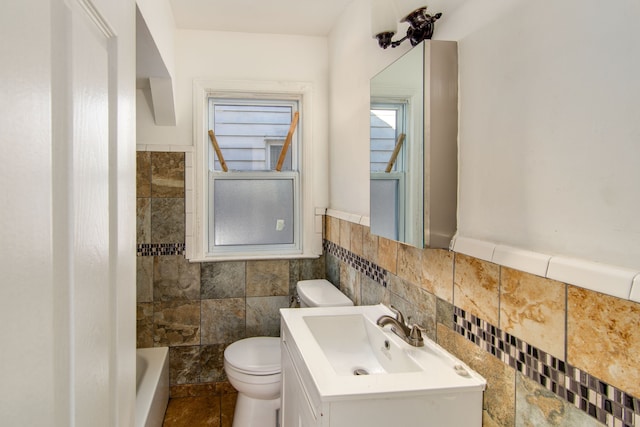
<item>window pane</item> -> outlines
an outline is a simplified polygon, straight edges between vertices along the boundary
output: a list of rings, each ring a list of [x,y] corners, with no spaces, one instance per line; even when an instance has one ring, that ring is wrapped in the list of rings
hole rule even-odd
[[[393,152],[395,146],[398,133],[398,111],[394,109],[385,109],[371,108],[370,129],[371,159],[370,157],[371,172],[375,172],[384,171]],[[396,162],[391,170],[396,170],[398,162]]]
[[[215,220],[213,225],[214,241],[216,246],[245,245],[294,244],[294,183],[293,179],[223,179],[219,178],[214,181],[214,196],[213,207]]]
[[[370,205],[371,213],[370,217],[371,223],[370,222],[371,233],[391,239],[398,240],[399,234],[399,211],[398,213],[399,181],[396,179],[373,179],[370,181],[371,189],[371,196]]]
[[[282,146],[289,131],[296,103],[285,101],[262,101],[238,100],[210,99],[210,120],[209,127],[213,130],[225,161],[229,170],[242,171],[255,171],[274,170],[280,153],[278,150],[274,161],[271,149],[274,141],[279,141]],[[220,163],[212,147],[209,147],[211,164],[215,170],[221,170]],[[291,153],[295,153],[296,147],[296,142],[294,137],[286,155],[291,159]],[[282,170],[293,170],[291,166]]]

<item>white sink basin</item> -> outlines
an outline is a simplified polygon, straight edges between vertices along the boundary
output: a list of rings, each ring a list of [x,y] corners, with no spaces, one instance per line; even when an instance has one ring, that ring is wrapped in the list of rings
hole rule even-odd
[[[416,372],[421,369],[410,356],[399,347],[396,343],[389,340],[381,328],[370,322],[361,314],[344,315],[312,316],[303,316],[305,323],[333,369],[339,375],[359,375],[410,372]]]
[[[391,332],[389,326],[381,328],[375,324],[381,315],[395,316],[386,306],[381,304],[372,306],[333,307],[281,309],[282,321],[282,339],[298,356],[307,368],[319,395],[325,398],[341,398],[347,396],[398,393],[405,395],[415,393],[454,393],[484,390],[486,383],[484,379],[455,357],[426,337],[424,347],[413,347]]]

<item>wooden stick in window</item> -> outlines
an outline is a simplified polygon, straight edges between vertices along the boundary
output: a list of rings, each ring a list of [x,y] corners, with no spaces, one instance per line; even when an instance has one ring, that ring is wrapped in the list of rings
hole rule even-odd
[[[214,133],[213,130],[209,130],[208,133],[213,146],[221,166],[222,170],[225,172],[229,171],[228,170],[227,166],[221,151]]]
[[[386,173],[388,173],[392,170],[393,166],[396,161],[397,157],[402,146],[406,135],[402,133],[398,135],[398,140],[396,144],[393,152],[385,170]]]
[[[284,144],[279,157],[276,167],[276,171],[281,171],[288,150],[295,130],[299,119],[299,112],[295,112]]]

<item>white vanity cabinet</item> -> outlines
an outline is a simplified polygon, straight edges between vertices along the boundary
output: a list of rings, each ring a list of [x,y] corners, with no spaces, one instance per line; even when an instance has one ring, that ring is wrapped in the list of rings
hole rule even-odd
[[[431,341],[420,348],[406,346],[389,332],[375,325],[375,321],[386,309],[382,306],[336,308],[329,311],[323,309],[283,309],[281,329],[282,378],[280,422],[281,427],[352,427],[356,426],[377,427],[427,427],[480,427],[482,423],[482,396],[486,381]],[[359,355],[356,362],[349,360],[358,346],[371,347],[370,353],[379,352],[378,358],[386,370],[374,372],[373,365],[366,365],[366,353]],[[345,372],[341,366],[346,359],[349,366],[370,367],[371,375],[357,375]],[[334,330],[341,335],[335,339],[342,344],[332,349],[322,344],[328,336],[333,342]],[[363,322],[363,335],[358,336],[349,329],[356,324],[356,318]],[[415,368],[399,362],[402,357],[409,357],[415,361]],[[325,312],[329,315],[317,322],[309,317],[323,316]],[[336,353],[341,360],[332,359]],[[338,329],[330,325],[340,324]],[[367,339],[365,333],[371,334]]]

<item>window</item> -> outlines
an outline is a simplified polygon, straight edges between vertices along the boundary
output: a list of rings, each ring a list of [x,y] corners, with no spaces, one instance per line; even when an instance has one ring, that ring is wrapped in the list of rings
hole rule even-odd
[[[406,145],[400,145],[400,150],[394,159],[394,150],[399,141],[403,141],[406,133],[406,102],[379,102],[371,104],[370,131],[370,161],[371,211],[376,213],[371,216],[371,229],[375,233],[398,241],[404,235],[405,229],[404,215],[405,183]]]
[[[187,201],[186,254],[191,261],[318,257],[322,252],[322,217],[324,209],[314,207],[314,187],[312,179],[311,86],[305,83],[233,82],[218,82],[196,81],[194,85],[194,128],[195,149],[193,167],[194,184],[192,195],[187,190],[187,199],[191,196],[193,203]]]
[[[216,98],[211,96],[208,101],[208,128],[214,132],[208,149],[209,179],[208,183],[209,225],[208,248],[210,253],[244,250],[256,251],[296,249],[299,235],[298,225],[299,175],[297,156],[299,143],[297,129],[300,124],[294,117],[298,112],[298,100]],[[277,165],[282,156],[283,161],[278,172]],[[291,132],[289,144],[284,143]],[[226,171],[222,168],[221,157],[226,167]]]

